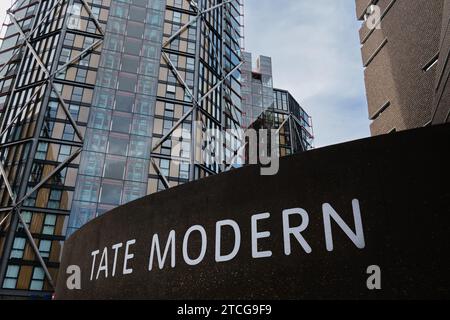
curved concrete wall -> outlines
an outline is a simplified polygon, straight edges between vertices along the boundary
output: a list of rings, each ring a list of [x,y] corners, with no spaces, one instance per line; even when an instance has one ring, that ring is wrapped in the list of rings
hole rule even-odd
[[[146,197],[112,211],[86,225],[65,242],[55,299],[267,299],[362,298],[366,299],[391,298],[449,298],[450,238],[450,220],[449,155],[450,126],[437,126],[363,140],[316,150],[282,159],[279,175],[261,177],[259,167],[253,166],[209,178]],[[381,274],[379,279],[377,269],[374,265],[379,267]]]

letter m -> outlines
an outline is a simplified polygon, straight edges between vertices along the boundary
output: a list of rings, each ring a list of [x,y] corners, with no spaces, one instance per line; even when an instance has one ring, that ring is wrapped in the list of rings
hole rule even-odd
[[[158,234],[156,234],[153,236],[150,256],[148,269],[150,272],[153,268],[153,263],[155,252],[156,251],[158,262],[159,269],[163,269],[170,249],[171,249],[171,267],[174,268],[175,266],[175,232],[173,229],[169,234],[167,243],[165,247],[163,256],[161,256],[161,252]]]
[[[362,249],[365,247],[365,242],[361,216],[359,202],[356,198],[352,202],[353,213],[356,232],[355,234],[350,228],[332,207],[330,204],[326,203],[322,205],[323,213],[326,244],[326,246],[328,251],[333,251],[333,240],[331,224],[331,217],[345,233],[355,245],[357,248]]]

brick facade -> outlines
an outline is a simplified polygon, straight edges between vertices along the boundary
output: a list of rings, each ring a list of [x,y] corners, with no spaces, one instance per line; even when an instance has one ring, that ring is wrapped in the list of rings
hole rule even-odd
[[[360,32],[367,98],[369,111],[369,116],[372,121],[371,128],[372,135],[376,135],[424,126],[430,123],[433,115],[435,97],[437,91],[446,93],[448,98],[447,82],[441,81],[438,90],[436,83],[437,76],[445,66],[441,59],[435,63],[441,47],[446,48],[448,57],[448,35],[443,32],[442,21],[448,23],[448,18],[443,20],[444,3],[448,9],[448,0],[417,0],[413,1],[405,0],[381,0],[377,1],[361,0],[356,0],[357,19],[364,20],[364,14],[369,5],[375,4],[380,8],[381,18],[380,28],[370,29],[367,24],[363,22]],[[449,72],[448,65],[444,72]],[[439,105],[446,104],[443,100]]]

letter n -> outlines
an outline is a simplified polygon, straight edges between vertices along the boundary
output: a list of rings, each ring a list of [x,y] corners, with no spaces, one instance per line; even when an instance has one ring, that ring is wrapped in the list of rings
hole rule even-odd
[[[322,206],[323,211],[324,225],[325,232],[326,246],[328,251],[333,251],[333,240],[331,224],[331,217],[345,233],[355,245],[357,248],[362,249],[365,247],[365,242],[361,216],[359,202],[356,198],[352,202],[353,211],[356,234],[350,228],[333,208],[330,204],[326,203]]]

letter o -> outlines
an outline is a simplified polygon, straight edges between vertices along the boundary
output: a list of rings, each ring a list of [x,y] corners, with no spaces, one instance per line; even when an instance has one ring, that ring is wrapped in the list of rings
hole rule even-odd
[[[207,238],[205,229],[201,226],[199,225],[195,225],[188,229],[184,237],[183,242],[183,256],[184,260],[187,264],[192,266],[197,265],[204,259],[206,253],[207,243]],[[196,231],[200,232],[202,240],[201,241],[201,251],[199,257],[196,259],[191,259],[188,254],[188,246],[189,238],[192,232],[193,232]]]

